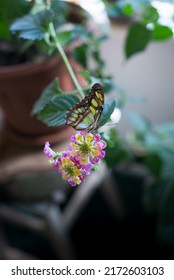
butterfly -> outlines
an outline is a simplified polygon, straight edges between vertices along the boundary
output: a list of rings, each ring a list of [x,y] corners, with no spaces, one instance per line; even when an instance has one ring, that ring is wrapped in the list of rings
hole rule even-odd
[[[104,104],[104,93],[103,88],[99,83],[95,83],[92,87],[91,90],[87,96],[78,103],[73,106],[73,107],[69,109],[67,114],[65,117],[65,124],[71,126],[76,130],[80,130],[78,131],[84,130],[88,132],[94,131],[95,130],[99,128],[98,124],[103,110]]]

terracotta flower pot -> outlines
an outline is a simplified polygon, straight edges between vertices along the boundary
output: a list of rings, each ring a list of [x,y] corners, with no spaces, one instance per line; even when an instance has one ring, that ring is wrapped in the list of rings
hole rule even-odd
[[[47,139],[53,143],[64,140],[65,138],[69,137],[72,132],[71,128],[65,126],[54,128],[49,128],[35,117],[30,115],[33,105],[38,98],[45,87],[56,77],[58,77],[61,88],[65,91],[70,91],[74,89],[73,83],[61,58],[58,56],[36,64],[30,63],[4,67],[0,67],[0,106],[3,111],[5,119],[4,134],[9,138],[21,144],[38,145],[42,145]],[[82,68],[75,61],[70,58],[70,62],[74,71],[76,72]],[[81,76],[76,75],[80,83],[84,82]]]

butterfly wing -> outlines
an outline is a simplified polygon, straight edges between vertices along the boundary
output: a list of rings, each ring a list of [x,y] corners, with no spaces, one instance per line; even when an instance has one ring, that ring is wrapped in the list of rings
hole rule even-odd
[[[104,95],[103,88],[100,84],[96,83],[97,84],[94,84],[89,94],[82,100],[71,108],[69,110],[65,118],[66,122],[66,125],[71,125],[74,129],[79,130],[85,130],[88,132],[95,130],[98,128],[98,123],[102,113],[104,104]]]

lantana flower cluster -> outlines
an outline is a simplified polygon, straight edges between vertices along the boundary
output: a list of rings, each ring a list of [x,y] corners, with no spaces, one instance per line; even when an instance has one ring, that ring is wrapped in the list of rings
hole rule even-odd
[[[45,143],[44,152],[53,168],[57,168],[63,179],[68,181],[72,187],[80,184],[89,175],[92,170],[95,170],[100,161],[105,155],[105,151],[103,150],[106,146],[106,142],[102,140],[100,134],[95,134],[83,132],[77,132],[75,135],[71,136],[70,142],[66,151],[59,153],[54,152],[50,147],[49,141]]]

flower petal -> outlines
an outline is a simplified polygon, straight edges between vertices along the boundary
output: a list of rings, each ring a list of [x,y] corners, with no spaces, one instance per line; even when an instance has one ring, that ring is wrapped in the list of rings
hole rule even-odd
[[[55,154],[55,152],[50,148],[50,144],[47,140],[47,142],[45,142],[44,151],[43,149],[45,156],[46,154],[47,158],[53,158]]]
[[[101,140],[98,142],[98,146],[99,145],[101,149],[104,149],[107,145],[105,141]]]
[[[105,157],[105,151],[101,150],[100,149],[100,153],[99,158],[101,159]]]
[[[94,134],[94,139],[97,143],[101,138],[100,134]]]

